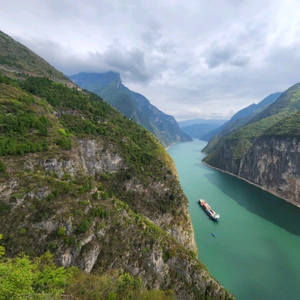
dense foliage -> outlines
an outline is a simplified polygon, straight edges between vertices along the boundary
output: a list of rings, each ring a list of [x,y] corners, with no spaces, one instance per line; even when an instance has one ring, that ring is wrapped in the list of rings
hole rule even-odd
[[[33,261],[31,261],[26,255],[22,254],[13,259],[0,259],[0,299],[20,300],[31,299],[61,299],[63,295],[78,299],[101,300],[119,300],[123,299],[140,300],[168,300],[175,299],[174,293],[170,290],[166,291],[154,290],[149,291],[142,288],[142,282],[139,277],[135,278],[127,273],[119,275],[117,273],[108,275],[89,275],[81,271],[76,267],[67,268],[57,267],[53,262],[53,255],[48,252]]]
[[[0,144],[0,155],[17,154],[47,150],[49,139],[43,138],[48,136],[51,123],[48,118],[43,114],[37,116],[34,107],[36,99],[32,94],[45,99],[54,107],[63,110],[60,121],[66,129],[67,134],[55,134],[55,143],[61,146],[65,149],[71,149],[71,139],[63,135],[74,134],[78,136],[100,135],[104,136],[108,143],[111,142],[117,143],[118,149],[126,158],[136,171],[141,172],[140,166],[145,164],[151,171],[159,174],[163,165],[165,160],[172,161],[165,154],[162,147],[155,140],[148,131],[142,128],[134,122],[120,115],[109,105],[96,95],[91,93],[81,93],[74,89],[71,89],[62,84],[54,83],[47,78],[33,77],[29,77],[24,81],[17,82],[1,76],[0,83],[5,82],[16,89],[15,86],[24,93],[12,101],[2,103],[0,110],[0,125],[2,129]],[[128,140],[123,140],[125,136]]]
[[[300,137],[300,112],[298,112],[278,122],[273,126],[266,131],[262,136],[262,138],[267,137],[283,137],[296,138]]]

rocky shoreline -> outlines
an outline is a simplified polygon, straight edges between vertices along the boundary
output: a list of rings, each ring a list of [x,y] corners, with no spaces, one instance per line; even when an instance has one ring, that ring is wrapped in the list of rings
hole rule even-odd
[[[281,199],[285,200],[285,201],[294,205],[300,208],[300,204],[297,203],[283,197],[278,194],[267,189],[259,185],[244,178],[229,172],[216,167],[214,167],[206,163],[202,160],[201,162],[205,165],[213,169],[217,170],[235,177],[244,181],[261,189]]]

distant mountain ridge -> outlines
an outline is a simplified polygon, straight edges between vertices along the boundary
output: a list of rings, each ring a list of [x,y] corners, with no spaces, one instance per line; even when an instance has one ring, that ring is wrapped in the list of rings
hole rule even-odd
[[[208,145],[202,151],[209,153],[214,150],[214,147],[221,138],[225,135],[237,129],[245,124],[251,120],[251,119],[277,100],[281,96],[282,92],[277,92],[272,94],[271,94],[265,98],[257,104],[253,104],[239,111],[234,115],[232,117],[229,121],[225,123],[221,126],[206,134],[202,139],[209,141]]]
[[[182,127],[181,130],[185,133],[192,137],[197,139],[209,141],[210,140],[205,139],[205,136],[210,132],[220,127],[220,123],[214,124],[216,123],[205,123],[203,124],[195,124],[187,126]]]
[[[220,126],[229,120],[217,119],[189,119],[191,120],[179,121],[178,123],[181,129],[182,128],[188,126],[199,124],[218,124]]]
[[[154,134],[164,146],[169,146],[175,143],[188,141],[192,141],[191,137],[181,131],[175,119],[171,116],[164,113],[151,104],[147,98],[140,94],[130,90],[122,84],[120,74],[114,72],[100,73],[82,73],[84,72],[69,76],[70,79],[81,87],[99,95],[106,101],[126,116],[132,119]]]
[[[243,109],[239,111],[231,118],[229,122],[235,121],[235,120],[243,118],[250,115],[259,109],[259,108],[266,107],[266,105],[272,104],[274,102],[281,96],[282,92],[277,92],[271,94],[265,98],[257,104],[254,103]]]

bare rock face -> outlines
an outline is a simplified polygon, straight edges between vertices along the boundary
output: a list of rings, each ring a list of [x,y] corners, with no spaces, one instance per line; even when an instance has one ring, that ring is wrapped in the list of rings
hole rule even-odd
[[[95,140],[79,140],[80,148],[80,157],[83,167],[89,175],[95,176],[97,174],[106,173],[104,172],[110,173],[115,172],[121,169],[124,165],[123,158],[119,156],[119,154],[115,152],[113,148],[105,150],[103,145],[99,141]]]
[[[263,136],[258,138],[246,154],[239,160],[235,160],[231,149],[224,143],[223,147],[219,151],[214,161],[208,164],[214,167],[227,172],[256,185],[269,192],[299,207],[300,207],[300,139],[294,138]]]
[[[70,154],[60,157],[41,159],[34,154],[22,158],[23,169],[28,171],[33,172],[42,168],[48,173],[52,173],[60,180],[66,173],[73,177],[80,176],[94,176],[106,173],[111,174],[127,167],[124,160],[112,146],[105,148],[104,144],[100,140],[92,139],[85,139],[83,140],[77,140],[79,147],[72,149]],[[126,181],[124,188],[127,192],[135,192],[140,197],[144,199],[143,203],[140,208],[145,216],[162,228],[188,249],[197,252],[197,248],[194,236],[194,232],[188,209],[188,203],[183,193],[180,194],[182,199],[179,200],[182,213],[186,216],[186,221],[184,227],[180,224],[173,221],[174,218],[170,212],[159,214],[153,209],[152,203],[157,197],[161,197],[170,192],[170,187],[160,181],[146,182],[141,182],[137,178]],[[49,234],[55,231],[62,225],[66,230],[66,232],[69,236],[73,231],[71,219],[59,225],[53,218],[34,224],[34,227],[42,230]],[[90,241],[80,241],[81,246],[74,252],[67,248],[59,260],[60,264],[67,267],[73,264],[80,254],[81,248]],[[13,179],[7,184],[0,184],[0,188],[2,199],[8,202],[15,190],[19,188],[19,184],[17,180]],[[98,246],[95,246],[81,263],[81,267],[88,272],[91,271],[99,253]],[[25,195],[31,199],[35,198],[44,201],[51,192],[46,186],[39,186]],[[14,207],[22,205],[24,197],[16,199]],[[103,230],[98,233],[99,236],[104,235]]]
[[[213,161],[209,161],[209,165],[213,165],[212,166],[227,172],[237,175],[239,168],[239,161],[235,160],[234,158],[234,154],[230,146],[228,141],[225,141],[218,153],[214,158]]]
[[[263,139],[259,139],[241,160],[238,176],[256,184],[275,195],[284,199],[299,207],[300,207],[300,139],[282,138],[274,138]]]
[[[72,151],[72,155],[62,158],[36,159],[34,155],[30,158],[30,155],[24,162],[24,169],[33,172],[35,168],[42,166],[46,172],[51,172],[61,179],[64,174],[69,174],[72,176],[86,175],[93,176],[105,173],[113,173],[118,171],[125,166],[124,160],[115,150],[112,146],[108,149],[105,149],[103,144],[98,140],[87,139],[83,140],[78,140],[79,147]]]

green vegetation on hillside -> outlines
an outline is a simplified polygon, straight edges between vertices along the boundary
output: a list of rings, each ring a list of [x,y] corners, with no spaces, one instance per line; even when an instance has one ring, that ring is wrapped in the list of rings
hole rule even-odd
[[[100,276],[96,274],[89,275],[81,271],[77,267],[65,268],[56,266],[53,261],[53,254],[46,253],[32,261],[26,255],[21,253],[19,256],[13,259],[0,259],[0,299],[20,300],[31,299],[62,299],[63,296],[79,299],[118,300],[124,299],[141,300],[148,300],[152,299],[159,300],[168,300],[175,299],[173,291],[147,290],[142,287],[142,281],[140,277],[135,278],[127,273],[121,275],[114,273]]]
[[[91,93],[82,93],[58,83],[54,83],[47,78],[29,77],[24,81],[17,81],[9,79],[9,85],[2,84],[0,92],[4,91],[21,95],[13,99],[0,100],[0,125],[2,129],[0,140],[0,155],[9,155],[30,153],[46,151],[60,151],[64,149],[68,150],[72,148],[72,141],[75,135],[80,138],[84,138],[101,136],[105,140],[107,149],[112,142],[115,146],[117,151],[123,156],[128,166],[126,172],[117,174],[104,182],[110,186],[117,178],[121,180],[138,176],[145,180],[150,176],[156,181],[164,174],[166,169],[174,170],[173,164],[170,157],[150,132],[142,128],[134,122],[121,115],[109,105],[96,95]],[[53,117],[50,113],[53,109],[45,103],[44,99],[56,109],[66,111],[60,118],[60,125],[53,123]],[[161,211],[166,211],[168,206],[175,208],[179,202],[162,199],[159,205]],[[120,189],[120,196],[136,207],[135,196],[126,197]],[[66,135],[61,133],[61,126],[65,128]],[[7,80],[0,76],[0,82]]]
[[[106,73],[78,73],[80,74],[70,76],[70,79],[82,87],[101,96],[106,101],[127,117],[133,120],[154,134],[159,141],[165,146],[168,146],[180,141],[191,141],[190,137],[181,131],[177,123],[173,117],[167,115],[160,111],[155,107],[143,96],[130,90],[122,84],[119,73],[108,72]]]
[[[210,153],[205,157],[204,161],[211,165],[220,167],[222,165],[229,164],[229,162],[221,161],[220,157],[223,157],[224,151],[226,148],[227,153],[231,152],[231,159],[235,161],[237,166],[240,160],[248,151],[252,146],[258,137],[262,135],[274,126],[278,129],[281,124],[284,129],[280,130],[281,133],[285,132],[289,136],[288,130],[291,129],[289,125],[283,126],[286,120],[288,120],[291,115],[300,110],[300,84],[296,84],[283,93],[277,100],[254,117],[247,123],[243,126],[232,132],[230,132],[223,136],[218,142],[212,141],[212,148]],[[275,132],[271,130],[270,132]]]
[[[262,138],[267,137],[282,137],[287,138],[285,137],[294,138],[299,138],[300,136],[300,112],[298,112],[288,117],[281,120],[274,125],[263,133]]]
[[[2,98],[0,110],[0,125],[2,129],[1,140],[4,147],[0,147],[1,155],[12,154],[22,154],[22,151],[15,150],[9,151],[5,149],[10,147],[11,140],[22,145],[22,141],[26,139],[28,144],[35,143],[36,148],[28,148],[24,153],[40,151],[44,149],[41,145],[46,145],[54,141],[65,138],[50,122],[51,116],[47,117],[51,108],[46,106],[44,99],[55,108],[66,109],[72,109],[71,113],[62,114],[60,121],[65,128],[70,137],[74,134],[82,138],[97,135],[104,136],[108,144],[112,142],[117,145],[118,149],[124,156],[135,172],[141,173],[141,166],[158,175],[161,173],[161,169],[167,161],[168,167],[172,166],[171,159],[155,139],[152,134],[127,118],[122,116],[98,96],[91,93],[81,93],[62,84],[54,83],[47,78],[29,77],[24,81],[17,81],[10,79],[0,77],[0,84],[6,80],[9,85],[2,85],[0,92],[4,91],[14,93],[18,93],[21,95],[15,99],[6,100]],[[53,133],[49,137],[50,128]],[[37,104],[39,107],[40,112],[37,112]],[[32,95],[39,97],[35,99]],[[125,141],[124,136],[128,138]]]
[[[0,226],[3,237],[0,248],[0,299],[15,299],[175,299],[175,295],[180,299],[232,299],[231,295],[209,274],[206,268],[197,258],[187,200],[180,186],[174,164],[167,152],[151,133],[123,115],[95,94],[71,88],[74,84],[32,52],[6,35],[0,32]],[[159,122],[159,131],[168,128]],[[172,125],[173,119],[167,116]]]
[[[218,143],[221,139],[223,137],[228,135],[254,119],[254,117],[258,115],[267,108],[270,104],[274,102],[283,94],[278,92],[270,95],[257,104],[253,104],[243,109],[238,112],[226,123],[222,126],[217,129],[218,133],[213,135],[210,139],[208,145],[207,143],[206,147],[201,151],[208,154],[214,151],[218,145]]]
[[[172,289],[182,290],[189,295],[198,295],[200,299],[207,299],[219,289],[216,281],[204,281],[202,290],[187,282],[185,274],[180,272],[180,264],[188,266],[188,274],[198,281],[200,273],[210,278],[205,267],[196,259],[196,253],[181,244],[164,229],[150,221],[166,214],[171,217],[170,228],[180,225],[183,230],[189,231],[189,218],[183,209],[187,201],[180,188],[173,163],[169,155],[151,133],[119,113],[97,95],[87,92],[80,92],[45,78],[29,77],[21,80],[0,76],[0,148],[1,152],[0,169],[0,182],[5,190],[5,197],[0,199],[0,227],[3,233],[3,243],[6,248],[6,255],[13,258],[2,262],[2,278],[12,276],[10,271],[23,265],[24,290],[14,287],[9,290],[4,287],[5,293],[19,293],[16,298],[22,299],[23,295],[31,295],[33,299],[38,299],[43,294],[53,298],[65,294],[73,294],[79,299],[163,299],[174,299]],[[99,174],[91,177],[80,170],[73,174],[67,172],[67,162],[72,161],[78,150],[79,143],[94,140],[99,141],[103,155],[116,153],[127,164],[116,172]],[[98,260],[94,266],[92,276],[80,272],[51,266],[40,279],[36,268],[35,257],[40,256],[49,250],[57,258],[70,249],[77,255],[74,263],[81,265],[95,247],[95,239],[82,245],[87,236],[95,236],[100,244]],[[160,286],[166,292],[151,290],[159,275],[148,266],[154,254],[162,257],[163,263],[168,264],[169,271]],[[137,264],[147,279],[141,284],[137,276],[133,277],[125,274],[132,271],[130,264]],[[63,280],[54,282],[50,289],[46,284],[41,286],[36,282],[52,276],[56,271]],[[48,168],[54,160],[62,164],[61,174],[54,169]],[[136,184],[142,188],[141,192],[136,189],[126,189],[126,184]],[[228,293],[224,292],[219,299],[231,298]],[[119,290],[121,282],[125,282],[125,287]],[[28,256],[15,257],[21,252]]]
[[[68,78],[54,68],[48,63],[29,49],[23,45],[14,40],[10,37],[4,33],[0,31],[0,70],[2,65],[4,69],[8,69],[12,71],[21,72],[32,75],[50,77],[55,80],[59,81],[60,80],[67,82],[69,82]]]

